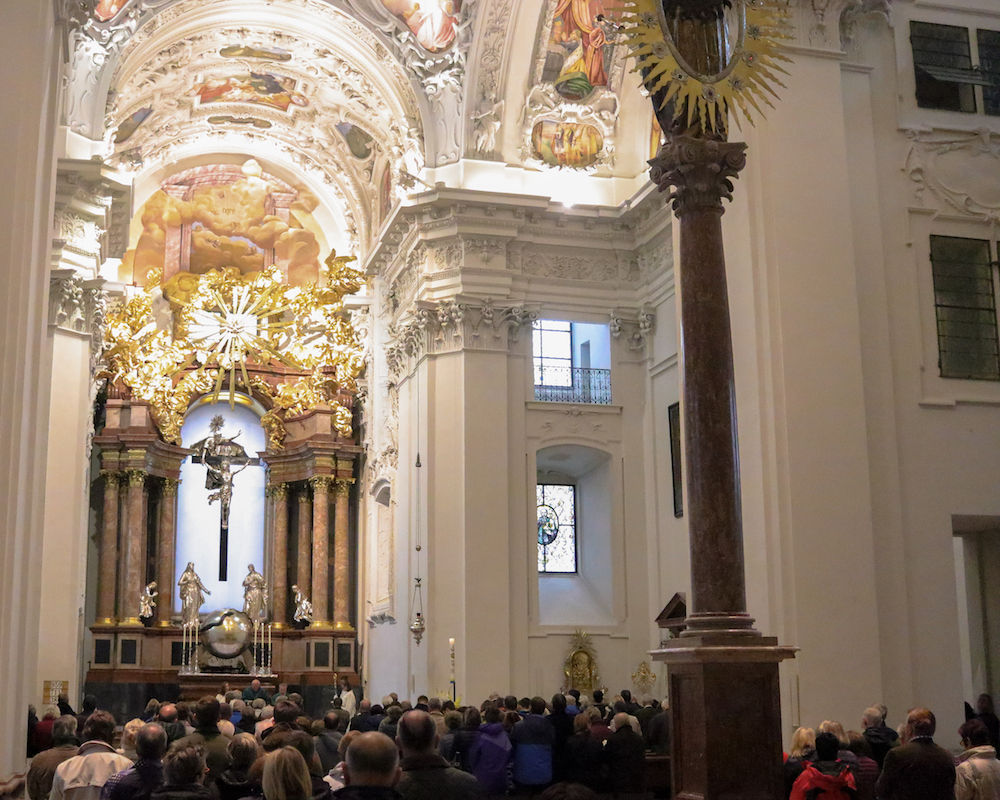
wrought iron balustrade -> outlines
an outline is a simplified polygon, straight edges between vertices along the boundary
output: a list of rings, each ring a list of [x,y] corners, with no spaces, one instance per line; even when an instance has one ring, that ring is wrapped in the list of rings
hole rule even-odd
[[[610,404],[612,395],[611,390],[611,373],[609,369],[548,366],[536,363],[534,367],[535,397],[536,401],[602,404]]]

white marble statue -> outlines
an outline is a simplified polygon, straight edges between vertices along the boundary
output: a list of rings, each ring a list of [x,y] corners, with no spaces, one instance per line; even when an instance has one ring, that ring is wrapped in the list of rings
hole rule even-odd
[[[253,564],[248,564],[248,574],[243,582],[244,590],[244,601],[243,612],[254,622],[263,621],[268,597],[267,587],[264,577],[256,571]]]
[[[158,591],[156,591],[157,583],[154,581],[148,584],[144,589],[139,599],[140,606],[139,611],[139,619],[145,619],[152,618],[156,603],[155,599],[158,595]]]
[[[294,594],[295,610],[293,618],[296,622],[303,622],[312,623],[314,616],[314,612],[312,604],[305,596],[303,592],[299,589],[298,585],[293,585],[292,587]]]
[[[212,594],[204,586],[194,570],[193,562],[188,562],[187,566],[178,582],[182,604],[182,620],[185,625],[198,623],[200,609],[205,601],[205,595]]]

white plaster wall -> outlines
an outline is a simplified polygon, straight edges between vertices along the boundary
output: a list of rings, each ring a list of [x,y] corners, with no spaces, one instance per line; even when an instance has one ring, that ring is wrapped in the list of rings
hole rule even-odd
[[[75,706],[81,693],[80,670],[84,623],[84,599],[86,588],[88,515],[90,506],[89,487],[89,462],[86,451],[88,430],[90,425],[90,335],[50,328],[48,340],[52,353],[52,382],[60,388],[51,395],[46,477],[46,487],[58,487],[59,502],[46,503],[42,563],[42,586],[39,625],[42,634],[38,639],[38,670],[32,677],[31,698],[38,708],[42,708],[44,681],[65,681],[71,702]]]

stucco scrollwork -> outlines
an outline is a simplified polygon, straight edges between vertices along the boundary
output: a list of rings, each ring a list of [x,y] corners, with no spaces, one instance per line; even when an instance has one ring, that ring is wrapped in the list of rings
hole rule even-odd
[[[919,129],[906,131],[910,144],[905,157],[903,169],[912,182],[915,199],[922,205],[929,205],[986,221],[1000,222],[1000,135],[984,129],[974,132],[933,131]]]

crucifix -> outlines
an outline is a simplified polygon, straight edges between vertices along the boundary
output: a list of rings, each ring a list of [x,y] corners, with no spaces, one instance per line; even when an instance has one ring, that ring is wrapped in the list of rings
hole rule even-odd
[[[195,445],[196,454],[191,459],[196,463],[203,463],[206,467],[206,488],[214,491],[208,496],[209,504],[220,501],[219,573],[219,581],[227,581],[229,523],[229,515],[232,498],[234,477],[250,465],[259,465],[259,459],[249,457],[243,447],[235,441],[241,431],[230,437],[224,437],[221,432],[225,424],[225,418],[217,414],[210,423],[211,436]]]

